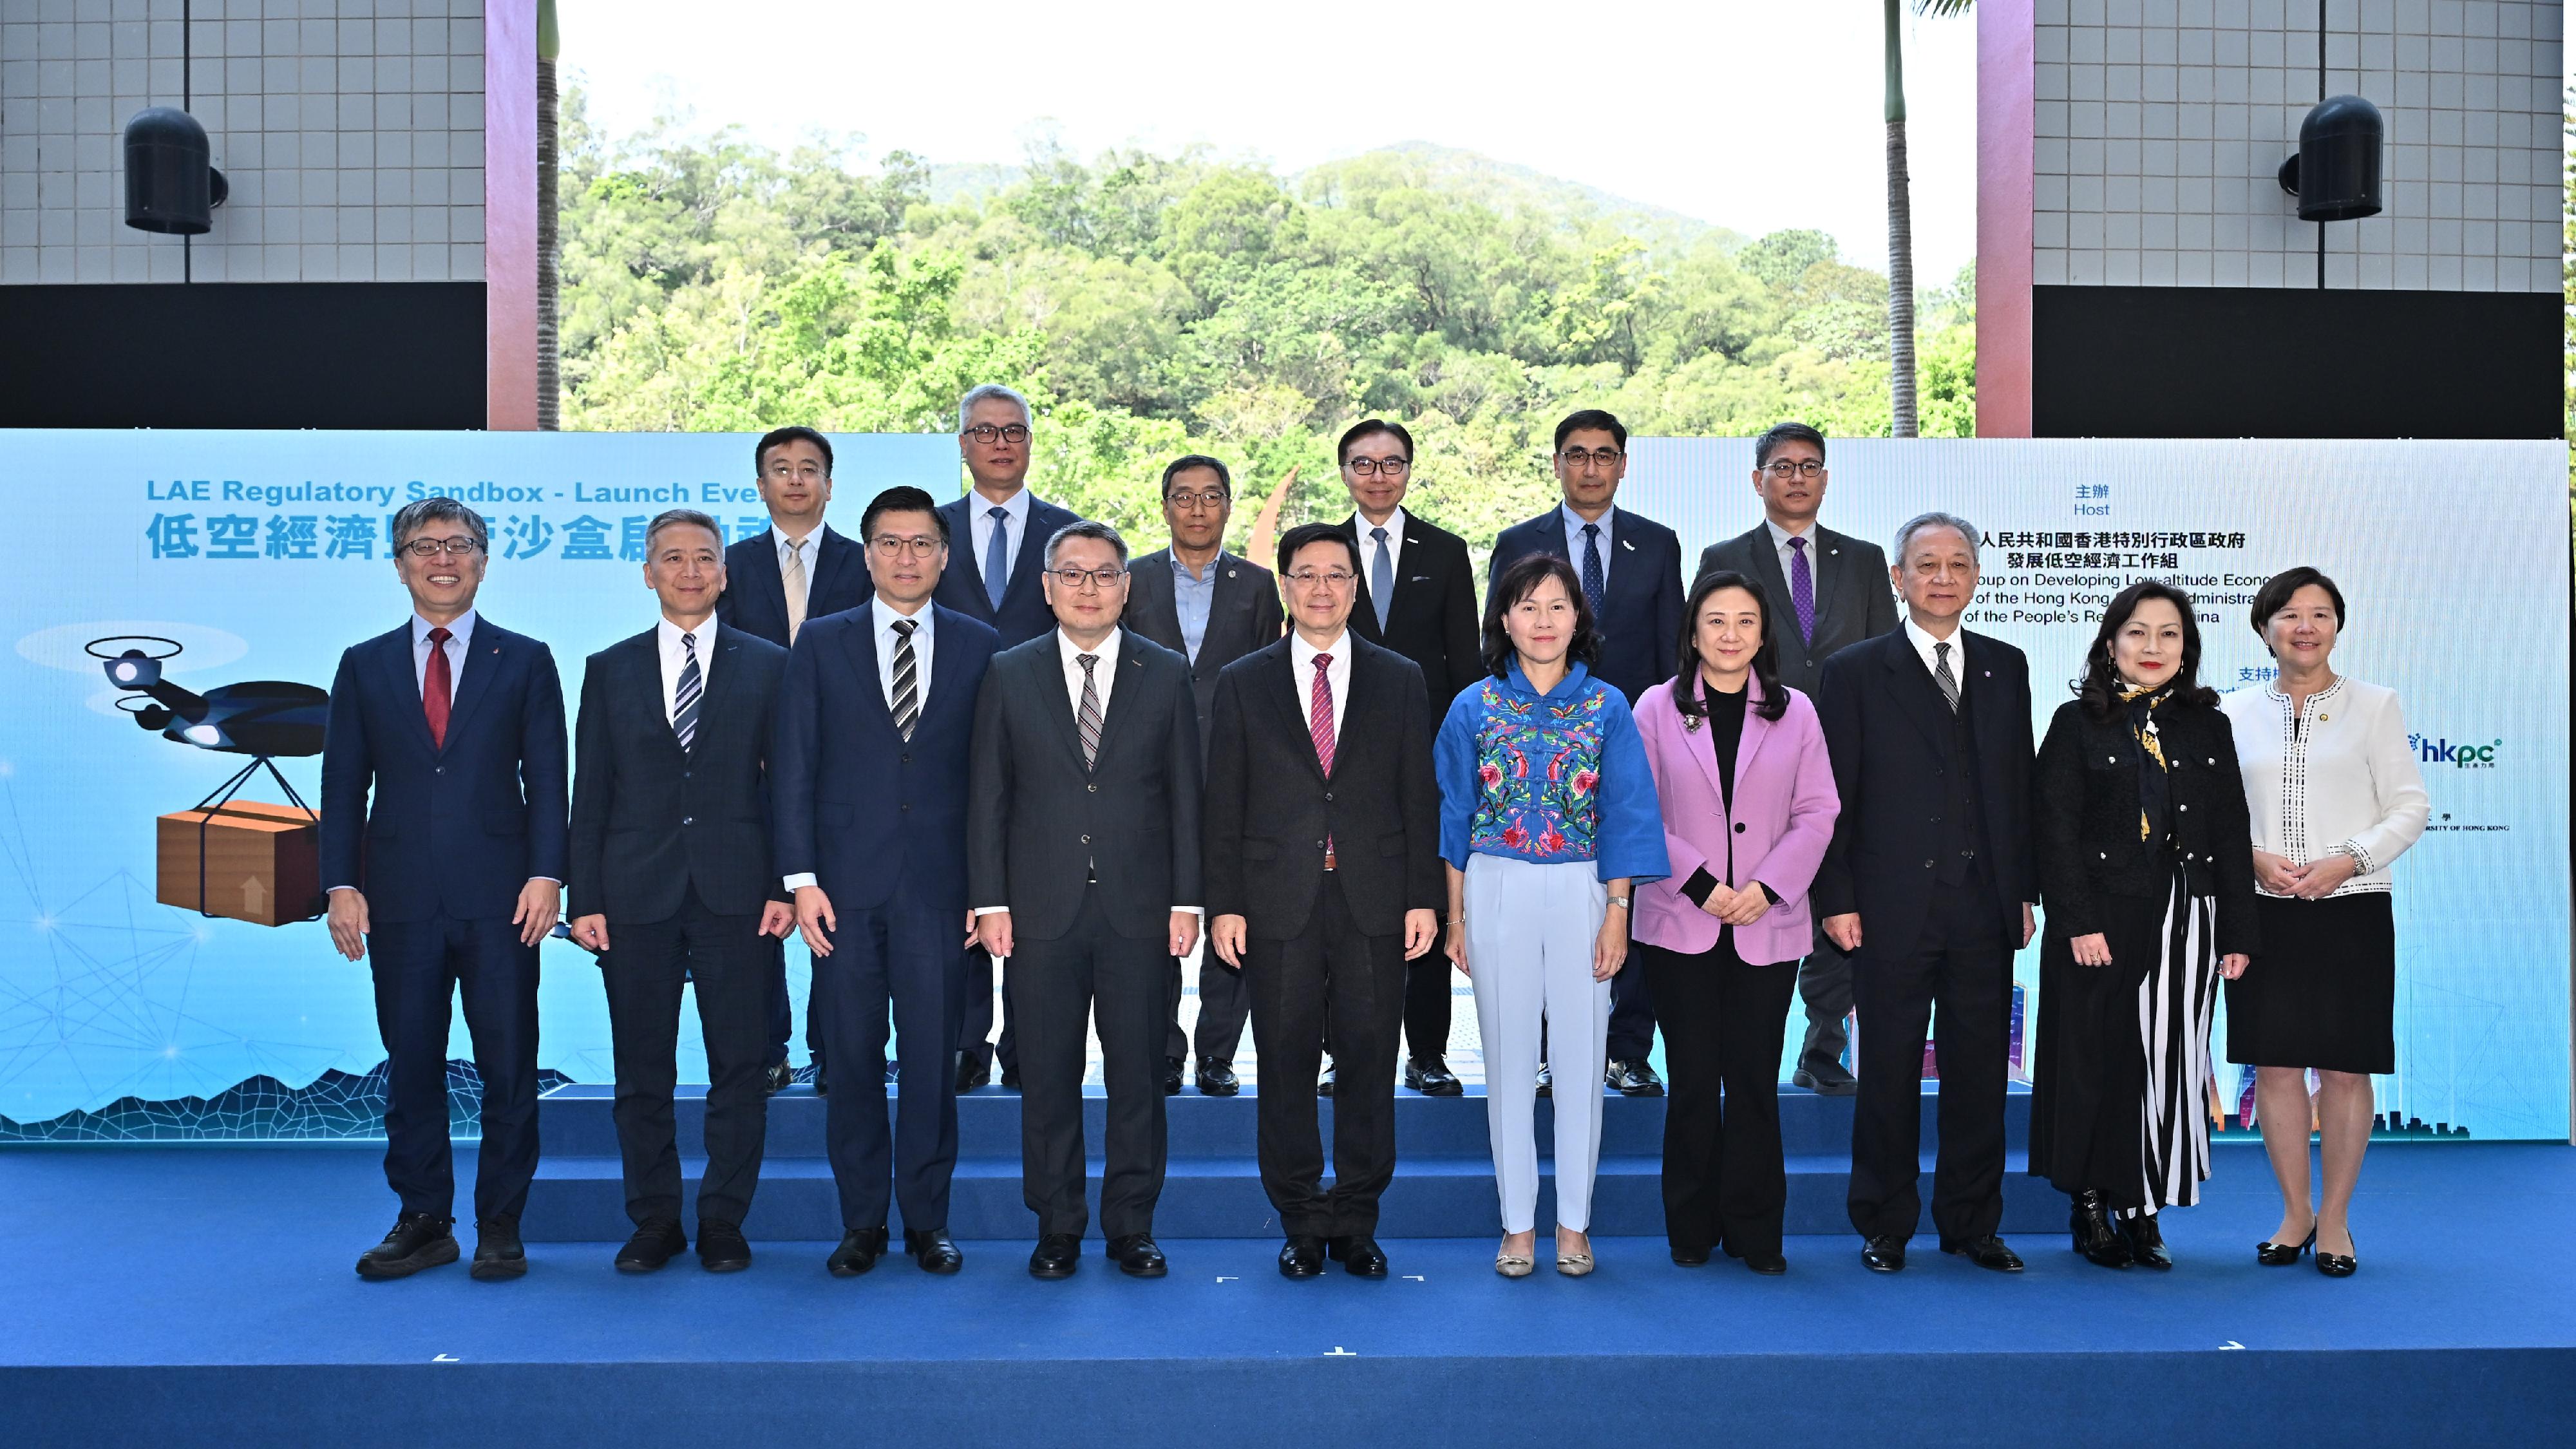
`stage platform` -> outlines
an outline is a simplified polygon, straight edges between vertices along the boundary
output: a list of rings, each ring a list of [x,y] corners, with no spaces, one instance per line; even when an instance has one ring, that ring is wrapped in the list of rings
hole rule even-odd
[[[1279,1280],[1268,1236],[1168,1237],[1170,1278],[1130,1282],[1092,1249],[1074,1281],[1042,1284],[1025,1275],[1029,1220],[980,1226],[961,1276],[933,1279],[898,1256],[856,1281],[825,1274],[825,1241],[783,1241],[755,1214],[756,1265],[719,1278],[684,1260],[652,1278],[615,1274],[610,1241],[534,1243],[525,1280],[477,1284],[457,1265],[393,1285],[361,1282],[350,1265],[393,1217],[373,1147],[41,1147],[0,1151],[0,1444],[18,1445],[662,1444],[1076,1445],[1397,1443],[1496,1445],[1900,1442],[1926,1445],[2139,1437],[2190,1444],[2568,1443],[2576,1427],[2576,1306],[2556,1243],[2576,1208],[2576,1148],[2443,1143],[2381,1145],[2368,1161],[2355,1279],[2255,1266],[2250,1250],[2278,1209],[2258,1148],[2223,1145],[2206,1203],[2167,1219],[2180,1267],[2167,1276],[2091,1268],[2053,1231],[2018,1235],[2031,1271],[2008,1279],[1938,1255],[1927,1233],[1903,1275],[1867,1274],[1847,1230],[1791,1238],[1788,1276],[1763,1280],[1728,1262],[1682,1270],[1655,1237],[1601,1236],[1593,1278],[1497,1279],[1490,1237],[1388,1237],[1394,1278]]]

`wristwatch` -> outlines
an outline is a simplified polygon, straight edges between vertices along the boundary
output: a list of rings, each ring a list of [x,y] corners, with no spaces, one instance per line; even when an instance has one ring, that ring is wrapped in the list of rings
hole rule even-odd
[[[1627,909],[1631,909],[1631,898],[1624,896],[1610,896],[1606,898],[1606,905]]]

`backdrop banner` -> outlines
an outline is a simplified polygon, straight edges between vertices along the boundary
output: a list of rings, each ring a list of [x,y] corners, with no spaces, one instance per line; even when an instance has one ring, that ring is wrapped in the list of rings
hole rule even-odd
[[[668,506],[703,508],[736,540],[764,529],[745,434],[0,432],[0,478],[29,552],[0,670],[0,910],[23,925],[0,957],[0,1138],[359,1135],[373,1130],[369,1076],[382,1060],[366,966],[338,959],[313,913],[311,836],[297,807],[318,803],[319,700],[343,648],[403,620],[386,527],[402,504],[434,493],[462,498],[489,518],[493,557],[478,608],[497,623],[551,643],[572,708],[584,656],[648,625],[654,610],[639,573],[644,522]],[[2222,689],[2263,687],[2271,662],[2246,622],[2253,589],[2278,569],[2309,562],[2337,577],[2352,607],[2337,666],[2399,690],[2434,804],[2432,829],[2397,866],[2399,1072],[2380,1080],[2381,1108],[2426,1132],[2564,1140],[2569,1089],[2569,568],[2564,448],[2553,443],[1991,441],[1835,442],[1824,523],[1885,545],[1900,520],[1933,507],[1966,516],[1985,533],[1984,580],[1970,623],[2029,652],[2042,728],[2112,592],[2140,576],[2178,581],[2201,603],[2205,679]],[[1758,523],[1749,441],[1637,439],[1622,504],[1679,530],[1686,556]],[[608,1017],[590,958],[561,940],[544,948],[541,1065],[577,1082],[612,1079]],[[835,525],[851,532],[867,497],[900,482],[952,497],[961,488],[952,439],[936,435],[837,436]],[[2019,959],[2015,1076],[2027,1076],[2037,949]],[[788,968],[800,1002],[807,960],[791,943]],[[1150,491],[1161,460],[1138,460],[1136,487]],[[685,1025],[683,1077],[704,1069]]]

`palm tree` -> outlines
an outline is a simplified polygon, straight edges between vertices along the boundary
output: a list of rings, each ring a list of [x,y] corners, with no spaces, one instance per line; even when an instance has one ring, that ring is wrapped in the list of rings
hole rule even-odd
[[[559,267],[557,182],[559,171],[557,64],[559,41],[555,0],[539,0],[537,19],[537,370],[537,427],[542,430],[558,430],[560,424]]]
[[[1883,0],[1886,145],[1888,200],[1888,307],[1891,371],[1892,436],[1906,438],[1918,436],[1914,293],[1911,236],[1910,190],[1899,0]],[[1916,14],[1948,17],[1968,12],[1974,0],[1911,0]]]

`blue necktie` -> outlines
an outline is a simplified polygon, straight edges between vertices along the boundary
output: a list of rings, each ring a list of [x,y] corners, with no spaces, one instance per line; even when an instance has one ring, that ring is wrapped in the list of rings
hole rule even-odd
[[[1603,566],[1599,550],[1599,526],[1595,523],[1586,523],[1582,530],[1585,540],[1581,579],[1581,585],[1596,621],[1601,617],[1605,585]]]
[[[997,614],[1006,592],[1009,574],[1007,546],[1008,509],[995,505],[987,511],[993,523],[984,561],[984,580],[990,606]]]
[[[1372,529],[1375,547],[1370,581],[1375,615],[1382,637],[1387,626],[1394,584],[1387,530],[1382,525]]]

